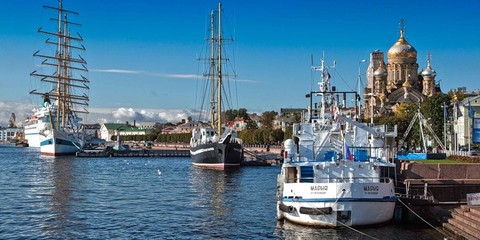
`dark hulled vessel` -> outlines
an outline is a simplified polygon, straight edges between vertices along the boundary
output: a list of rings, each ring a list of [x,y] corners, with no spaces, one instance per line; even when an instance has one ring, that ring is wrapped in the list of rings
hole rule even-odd
[[[243,152],[242,141],[236,137],[236,133],[230,128],[226,127],[222,119],[222,93],[224,90],[223,82],[224,74],[222,71],[222,66],[227,61],[222,57],[223,41],[221,27],[221,5],[219,2],[217,11],[212,11],[210,17],[210,37],[208,38],[210,47],[210,56],[207,58],[208,62],[208,73],[204,74],[207,79],[210,86],[204,89],[211,89],[210,108],[210,126],[206,127],[200,126],[192,130],[192,137],[190,142],[192,163],[195,166],[201,167],[222,169],[241,166],[243,159]]]

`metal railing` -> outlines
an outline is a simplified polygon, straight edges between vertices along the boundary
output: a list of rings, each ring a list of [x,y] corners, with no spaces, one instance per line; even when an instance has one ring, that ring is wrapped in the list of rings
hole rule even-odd
[[[288,183],[373,183],[392,183],[393,179],[392,178],[384,177],[368,177],[346,178],[326,178],[310,177],[306,177],[300,178],[294,177],[292,178],[285,178],[287,184]]]

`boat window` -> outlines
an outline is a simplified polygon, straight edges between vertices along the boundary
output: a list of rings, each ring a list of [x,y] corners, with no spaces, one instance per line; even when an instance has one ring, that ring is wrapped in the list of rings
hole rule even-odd
[[[290,167],[286,168],[286,175],[287,177],[286,182],[289,183],[296,183],[297,181],[297,171],[296,167]]]
[[[314,177],[314,171],[313,166],[301,166],[300,169],[301,171],[300,182],[304,182],[313,183]]]

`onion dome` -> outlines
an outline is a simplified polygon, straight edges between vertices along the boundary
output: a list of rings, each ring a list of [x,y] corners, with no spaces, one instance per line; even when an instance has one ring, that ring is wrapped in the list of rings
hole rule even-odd
[[[431,68],[430,59],[430,54],[428,55],[427,64],[427,68],[421,72],[421,75],[424,77],[435,77],[436,75],[436,71]]]
[[[374,76],[377,77],[382,77],[387,76],[388,73],[387,72],[381,65],[374,73]]]
[[[388,50],[387,54],[388,58],[415,58],[417,57],[417,53],[416,49],[405,40],[404,36],[403,21],[401,21],[400,36],[400,37],[394,45]]]

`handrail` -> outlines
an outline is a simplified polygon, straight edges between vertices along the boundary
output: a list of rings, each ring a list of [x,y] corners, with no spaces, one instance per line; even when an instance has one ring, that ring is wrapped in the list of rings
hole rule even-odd
[[[291,178],[285,178],[287,184],[288,183],[372,183],[370,182],[379,183],[389,183],[393,182],[393,179],[388,177],[367,177],[345,178],[326,178],[308,177],[298,178],[295,177]],[[311,180],[316,180],[316,182],[312,182]],[[374,180],[378,180],[378,182],[376,181]]]

